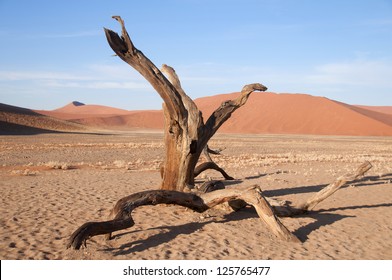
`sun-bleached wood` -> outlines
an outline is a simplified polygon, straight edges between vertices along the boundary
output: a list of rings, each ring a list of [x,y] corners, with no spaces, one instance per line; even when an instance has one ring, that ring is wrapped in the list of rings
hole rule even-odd
[[[313,196],[309,199],[301,206],[299,208],[303,209],[307,211],[312,210],[316,205],[330,196],[334,193],[340,188],[348,182],[354,181],[361,177],[363,177],[366,172],[372,168],[371,162],[367,161],[358,167],[354,173],[347,174],[338,178],[332,183]]]
[[[322,189],[304,202],[300,203],[296,203],[276,200],[272,198],[267,198],[270,204],[273,208],[276,214],[282,217],[289,216],[293,216],[305,213],[313,209],[321,202],[325,200],[332,195],[338,190],[349,183],[352,183],[360,180],[364,177],[365,173],[371,169],[372,165],[369,161],[365,161],[360,165],[358,167],[353,173],[349,173],[339,177],[333,182]]]
[[[236,199],[244,200],[255,208],[260,218],[276,236],[283,240],[290,241],[299,242],[298,238],[291,233],[280,221],[275,215],[268,202],[264,197],[259,186],[226,189],[205,193],[201,193],[197,194],[166,190],[155,190],[136,193],[123,198],[118,201],[112,211],[111,215],[114,219],[103,222],[89,222],[84,224],[73,233],[69,240],[67,247],[71,247],[78,250],[90,236],[106,234],[109,239],[113,231],[129,228],[133,226],[134,222],[131,215],[133,210],[138,207],[146,205],[169,204],[174,204],[186,207],[198,212],[203,212],[217,205]]]

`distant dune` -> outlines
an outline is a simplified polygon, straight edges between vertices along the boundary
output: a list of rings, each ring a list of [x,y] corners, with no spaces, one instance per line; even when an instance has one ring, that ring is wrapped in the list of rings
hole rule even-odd
[[[0,135],[17,134],[35,134],[39,133],[62,132],[66,131],[79,132],[87,131],[89,129],[82,125],[40,114],[32,110],[0,103]]]
[[[144,111],[136,111],[130,112],[126,115],[100,116],[96,115],[91,117],[87,117],[78,119],[71,120],[88,126],[105,128],[108,129],[117,129],[121,130],[132,129],[163,129],[163,125],[164,121],[162,111],[158,110],[148,110]]]
[[[120,115],[129,114],[130,112],[131,111],[111,107],[99,105],[86,105],[82,103],[77,101],[74,101],[69,104],[63,107],[53,110],[53,112],[60,113],[72,114],[87,115],[95,115],[93,114],[102,115]]]
[[[236,111],[226,123],[220,128],[219,132],[228,133],[271,134],[298,134],[331,135],[376,136],[392,136],[392,113],[392,106],[378,106],[350,105],[322,97],[317,97],[304,94],[292,94],[261,93],[255,92],[250,97],[247,103]],[[151,110],[131,111],[99,105],[86,105],[77,101],[75,101],[63,107],[52,111],[33,111],[38,114],[85,125],[91,127],[118,130],[141,129],[162,129],[164,123],[162,110]],[[195,103],[202,110],[205,122],[211,114],[224,101],[236,98],[240,94],[239,93],[223,94],[195,99]]]
[[[221,127],[220,132],[243,133],[297,134],[336,135],[357,135],[392,136],[392,116],[335,101],[322,97],[318,97],[302,94],[291,94],[259,93],[255,92],[250,97],[246,105],[238,109],[226,123]],[[197,99],[195,101],[205,116],[209,116],[223,101],[235,98],[239,93],[219,95]]]
[[[86,105],[82,103],[77,101],[73,101],[65,106],[54,110],[53,111],[37,110],[35,112],[46,115],[65,120],[80,120],[85,118],[102,117],[109,117],[125,115],[133,113],[131,111],[125,110],[106,106],[98,105]]]
[[[388,114],[392,114],[392,106],[371,106],[359,105],[355,105],[355,106],[360,108],[365,109],[382,113]]]
[[[163,129],[163,115],[161,110],[149,110],[131,111],[100,105],[86,105],[77,101],[73,101],[65,106],[51,111],[37,110],[35,112],[53,117],[78,123],[93,127],[100,128],[120,130],[135,129]]]

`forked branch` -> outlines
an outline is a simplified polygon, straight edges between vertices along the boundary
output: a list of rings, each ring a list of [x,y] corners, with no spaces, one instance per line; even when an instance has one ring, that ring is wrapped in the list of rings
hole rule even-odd
[[[125,27],[124,22],[120,16],[113,16],[121,25],[122,32],[121,37],[114,31],[104,28],[105,34],[108,42],[113,51],[124,61],[130,65],[135,69],[151,84],[161,97],[165,103],[169,111],[172,116],[178,116],[178,113],[184,114],[185,110],[183,103],[182,105],[181,97],[174,86],[170,82],[152,62],[140,51],[135,47]]]
[[[211,115],[207,121],[205,127],[206,125],[206,130],[212,137],[215,133],[226,120],[228,120],[233,112],[245,104],[249,97],[252,92],[257,91],[266,91],[267,87],[259,83],[255,83],[253,84],[245,85],[241,91],[241,94],[236,99],[223,102],[220,107],[215,110]]]

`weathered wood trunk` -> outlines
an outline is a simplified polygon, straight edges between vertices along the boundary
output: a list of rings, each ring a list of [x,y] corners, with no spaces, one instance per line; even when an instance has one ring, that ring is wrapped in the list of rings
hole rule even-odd
[[[165,128],[164,126],[165,157],[163,169],[164,170],[162,178],[161,189],[182,191],[185,186],[190,185],[194,186],[194,170],[203,148],[200,137],[198,133],[201,129],[203,123],[201,113],[197,110],[196,105],[190,108],[186,108],[186,115],[180,120],[174,120],[172,115],[169,112],[164,104]],[[199,128],[190,132],[189,126]]]
[[[167,127],[165,130],[165,141],[166,153],[164,163],[164,169],[161,186],[161,189],[168,190],[175,190],[182,191],[185,186],[189,185],[194,186],[194,171],[200,155],[199,149],[192,150],[192,141],[196,141],[198,140],[193,140],[183,133],[179,135],[168,133]]]
[[[244,86],[239,97],[237,99],[224,102],[209,118],[205,124],[203,119],[202,114],[193,101],[186,94],[182,88],[180,81],[173,68],[164,64],[160,70],[141,52],[134,46],[125,28],[123,20],[118,16],[113,16],[120,24],[122,28],[122,37],[110,30],[105,29],[105,33],[109,44],[115,53],[123,60],[139,72],[154,88],[162,98],[164,102],[163,108],[165,119],[164,137],[166,150],[165,160],[164,162],[161,189],[182,191],[188,185],[194,185],[194,171],[200,155],[208,141],[225,121],[229,118],[234,111],[245,104],[250,94],[254,91],[264,91],[268,89],[264,86],[257,83]],[[166,77],[162,74],[165,73]]]

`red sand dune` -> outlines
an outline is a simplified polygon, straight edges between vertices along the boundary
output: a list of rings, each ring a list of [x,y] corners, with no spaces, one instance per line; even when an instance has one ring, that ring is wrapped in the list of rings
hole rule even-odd
[[[79,124],[56,118],[46,115],[38,113],[32,110],[0,103],[0,135],[9,134],[33,134],[54,132],[73,131],[87,131],[88,127],[83,126]]]
[[[110,129],[131,129],[136,128],[159,129],[163,129],[163,115],[161,110],[149,110],[131,111],[100,105],[86,105],[77,101],[73,101],[65,106],[52,111],[36,110],[35,112],[57,118],[71,121],[94,127]]]
[[[63,107],[62,107],[52,111],[54,112],[72,114],[90,115],[94,114],[105,115],[120,115],[129,114],[130,112],[131,111],[111,107],[99,105],[86,105],[77,101],[74,101],[69,104]]]
[[[135,128],[158,129],[162,129],[164,121],[162,111],[158,110],[147,110],[145,111],[136,111],[130,112],[126,115],[102,116],[97,116],[89,117],[78,119],[73,119],[73,121],[90,126],[96,127],[100,127],[110,129],[124,129]]]
[[[289,94],[261,93],[255,92],[250,97],[246,105],[238,109],[226,123],[221,127],[220,132],[243,133],[300,134],[337,135],[392,135],[392,116],[360,108],[335,101],[322,97],[318,97],[302,94]],[[204,116],[209,116],[214,109],[222,102],[236,97],[239,93],[232,93],[197,99],[195,101],[202,110]]]
[[[387,114],[392,114],[392,106],[371,106],[359,105],[355,105],[355,106],[360,108],[365,109],[382,113]]]
[[[107,117],[123,115],[131,114],[132,111],[125,110],[106,106],[98,105],[86,105],[77,101],[73,101],[65,106],[51,111],[39,110],[35,110],[35,112],[65,120],[72,120],[88,118],[93,117]]]
[[[254,92],[244,106],[238,109],[224,125],[220,128],[219,132],[232,133],[296,134],[335,135],[382,136],[392,136],[392,115],[383,113],[388,111],[391,107],[385,107],[363,106],[354,106],[324,98],[303,94],[284,94]],[[163,118],[162,111],[129,111],[98,105],[84,105],[77,102],[74,102],[54,111],[37,111],[51,116],[74,121],[91,126],[117,129],[146,128],[161,129],[163,125]],[[236,98],[240,93],[218,95],[196,99],[195,102],[202,112],[205,121],[216,108],[224,101]]]

